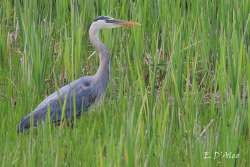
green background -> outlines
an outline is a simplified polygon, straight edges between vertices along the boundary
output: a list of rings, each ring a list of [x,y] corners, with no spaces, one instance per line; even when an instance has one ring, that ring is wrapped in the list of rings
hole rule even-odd
[[[5,166],[148,166],[246,166],[250,164],[250,114],[249,110],[250,92],[250,0],[244,0],[132,0],[53,0],[0,0],[0,149],[0,165]],[[41,100],[62,86],[84,75],[94,74],[98,66],[98,57],[88,39],[88,29],[92,21],[99,15],[107,15],[121,19],[134,20],[140,22],[142,26],[132,29],[124,29],[104,30],[101,34],[101,38],[110,50],[112,62],[112,76],[103,102],[93,107],[77,121],[74,128],[45,126],[20,135],[16,134],[16,127],[21,118],[35,108]],[[239,158],[221,156],[226,153],[239,154]],[[207,151],[211,158],[204,158]],[[213,156],[216,152],[220,152],[220,156]]]

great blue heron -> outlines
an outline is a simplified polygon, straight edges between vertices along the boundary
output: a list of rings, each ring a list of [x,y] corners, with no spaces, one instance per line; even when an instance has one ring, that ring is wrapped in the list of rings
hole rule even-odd
[[[30,113],[21,120],[17,128],[18,132],[23,132],[27,130],[32,126],[37,127],[40,122],[44,122],[49,114],[51,122],[57,124],[62,121],[63,117],[68,121],[72,120],[74,117],[80,117],[81,113],[87,110],[91,105],[99,100],[101,96],[103,96],[109,80],[109,64],[110,62],[109,57],[109,53],[107,48],[100,40],[98,36],[99,30],[106,28],[128,27],[132,27],[139,24],[132,21],[127,21],[115,19],[107,16],[98,16],[92,23],[89,30],[89,34],[90,40],[93,45],[99,54],[99,58],[100,62],[99,67],[95,75],[91,76],[85,76],[78,79],[74,81],[69,84],[64,86],[57,91],[52,94],[45,99],[36,107],[34,111]]]

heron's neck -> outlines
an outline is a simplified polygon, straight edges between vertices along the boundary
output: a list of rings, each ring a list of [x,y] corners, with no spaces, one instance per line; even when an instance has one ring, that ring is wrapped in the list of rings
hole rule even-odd
[[[100,29],[92,25],[91,26],[89,30],[89,34],[90,40],[93,45],[96,49],[99,54],[99,59],[100,63],[97,71],[95,75],[94,75],[97,80],[100,80],[105,81],[105,87],[109,78],[109,55],[108,50],[104,44],[100,41],[99,36],[99,31]]]

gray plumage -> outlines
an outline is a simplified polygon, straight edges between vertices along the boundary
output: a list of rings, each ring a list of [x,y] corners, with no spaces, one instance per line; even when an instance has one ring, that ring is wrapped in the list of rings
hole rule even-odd
[[[24,132],[32,126],[37,127],[41,122],[45,122],[48,115],[50,116],[50,121],[55,124],[59,124],[62,120],[63,110],[64,112],[64,118],[68,121],[72,120],[75,117],[79,117],[83,111],[87,111],[90,106],[97,101],[103,96],[107,86],[109,79],[109,54],[108,50],[104,44],[100,41],[98,35],[99,31],[103,28],[114,28],[124,26],[128,27],[132,27],[135,23],[135,22],[119,20],[106,16],[99,16],[91,25],[89,31],[89,36],[91,42],[98,52],[100,61],[99,67],[95,75],[91,76],[84,76],[79,79],[74,81],[69,84],[64,86],[43,100],[35,109],[35,110],[23,118],[20,122],[18,126],[18,132]]]

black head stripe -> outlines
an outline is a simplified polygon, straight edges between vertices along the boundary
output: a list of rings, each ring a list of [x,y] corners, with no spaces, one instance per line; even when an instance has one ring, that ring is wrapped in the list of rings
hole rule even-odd
[[[106,16],[101,16],[97,17],[94,21],[103,20],[107,20],[112,19],[110,17]]]
[[[116,24],[119,23],[119,20],[111,19],[105,20],[106,22],[107,23],[112,23]]]

